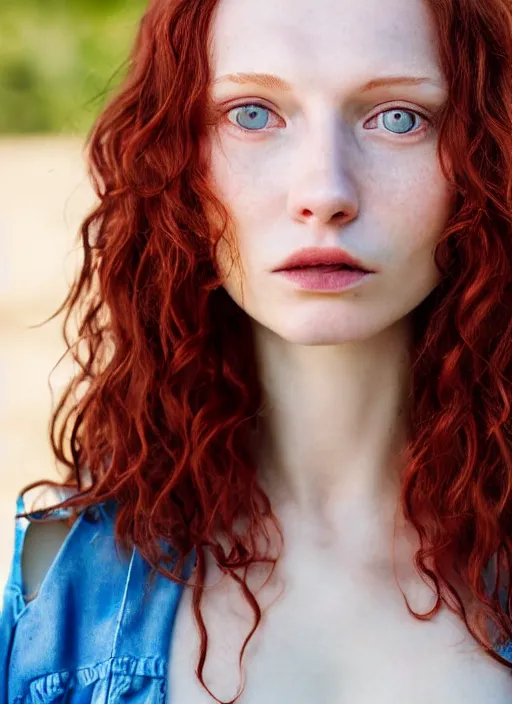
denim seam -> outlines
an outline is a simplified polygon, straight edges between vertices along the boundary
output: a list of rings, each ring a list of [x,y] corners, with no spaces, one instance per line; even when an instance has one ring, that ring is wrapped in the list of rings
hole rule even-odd
[[[115,656],[119,636],[126,606],[129,586],[134,562],[135,552],[135,546],[132,551],[125,584],[125,587],[122,599],[119,616],[113,641],[110,659],[112,660]],[[106,694],[106,701],[108,701],[112,687],[113,675],[111,668],[109,676]]]

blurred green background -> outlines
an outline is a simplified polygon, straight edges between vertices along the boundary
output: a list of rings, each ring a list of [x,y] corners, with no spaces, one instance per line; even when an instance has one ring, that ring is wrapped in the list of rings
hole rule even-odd
[[[116,86],[123,76],[130,48],[148,0],[0,0],[0,134],[8,135],[57,133],[64,134],[84,134],[92,125],[110,91]]]

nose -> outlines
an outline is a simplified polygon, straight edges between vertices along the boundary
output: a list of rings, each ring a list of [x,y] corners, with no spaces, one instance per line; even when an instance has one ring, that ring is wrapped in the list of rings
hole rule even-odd
[[[359,211],[359,203],[356,189],[350,166],[350,145],[343,137],[339,122],[335,124],[331,121],[330,125],[320,125],[306,138],[299,156],[299,163],[294,164],[295,175],[290,185],[288,196],[288,211],[292,219],[310,224],[316,228],[330,224],[338,227],[348,223],[356,217]]]

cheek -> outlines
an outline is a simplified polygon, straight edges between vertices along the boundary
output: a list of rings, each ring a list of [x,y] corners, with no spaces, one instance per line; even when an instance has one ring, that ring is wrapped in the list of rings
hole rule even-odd
[[[282,216],[283,201],[280,195],[283,191],[283,179],[280,177],[280,188],[278,188],[275,174],[267,166],[268,175],[260,175],[254,164],[241,165],[240,160],[230,159],[223,154],[216,154],[212,162],[212,176],[216,194],[221,201],[233,220],[236,235],[226,233],[226,237],[234,244],[229,245],[224,239],[219,243],[217,260],[219,266],[225,275],[229,269],[229,281],[239,281],[239,269],[235,266],[231,269],[232,253],[237,250],[240,255],[241,264],[247,264],[258,259],[258,251],[255,251],[255,243],[254,234],[271,230],[274,222]]]
[[[273,201],[277,193],[284,193],[290,182],[290,156],[283,147],[270,140],[266,141],[255,141],[251,144],[249,139],[246,143],[233,137],[229,137],[223,140],[219,137],[212,145],[210,155],[211,172],[216,188],[220,191],[223,201],[241,216],[253,214],[257,208],[260,219],[262,215],[261,208]]]
[[[375,171],[365,190],[365,198],[368,208],[376,219],[381,221],[385,226],[379,230],[392,233],[393,238],[399,239],[406,249],[413,250],[425,246],[432,247],[439,239],[451,214],[454,205],[455,193],[443,175],[434,154],[430,158],[420,157],[414,161],[409,158],[400,165],[387,170],[386,175],[375,178]]]
[[[269,168],[267,164],[265,169],[261,169],[254,159],[251,163],[243,164],[234,160],[229,161],[224,158],[219,158],[214,166],[213,175],[216,188],[220,198],[237,222],[242,223],[255,220],[261,222],[269,212],[269,208],[275,199],[277,193],[282,193],[286,182],[281,171]]]

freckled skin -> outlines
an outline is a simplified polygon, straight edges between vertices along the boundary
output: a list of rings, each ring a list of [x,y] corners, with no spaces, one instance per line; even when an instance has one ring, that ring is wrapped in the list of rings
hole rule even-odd
[[[402,0],[334,3],[311,0],[254,3],[247,0],[223,0],[215,19],[216,33],[223,40],[214,45],[213,66],[215,77],[237,71],[270,72],[292,82],[293,94],[231,83],[215,86],[216,102],[234,103],[239,98],[264,100],[268,125],[259,135],[236,133],[236,110],[222,123],[212,144],[212,169],[223,200],[233,212],[237,225],[236,236],[245,268],[243,309],[256,321],[290,342],[302,344],[338,344],[347,340],[368,338],[405,317],[427,296],[439,281],[432,253],[449,213],[452,196],[437,161],[435,129],[428,134],[395,135],[381,127],[365,130],[363,126],[382,104],[387,110],[396,105],[426,114],[442,104],[443,91],[429,86],[394,88],[366,95],[361,105],[352,91],[359,84],[382,73],[429,76],[442,82],[429,16],[423,5]],[[381,270],[379,276],[361,288],[339,295],[298,294],[269,271],[299,246],[340,246]],[[225,288],[241,306],[240,277],[233,269]],[[227,251],[220,249],[220,264],[227,270]]]

